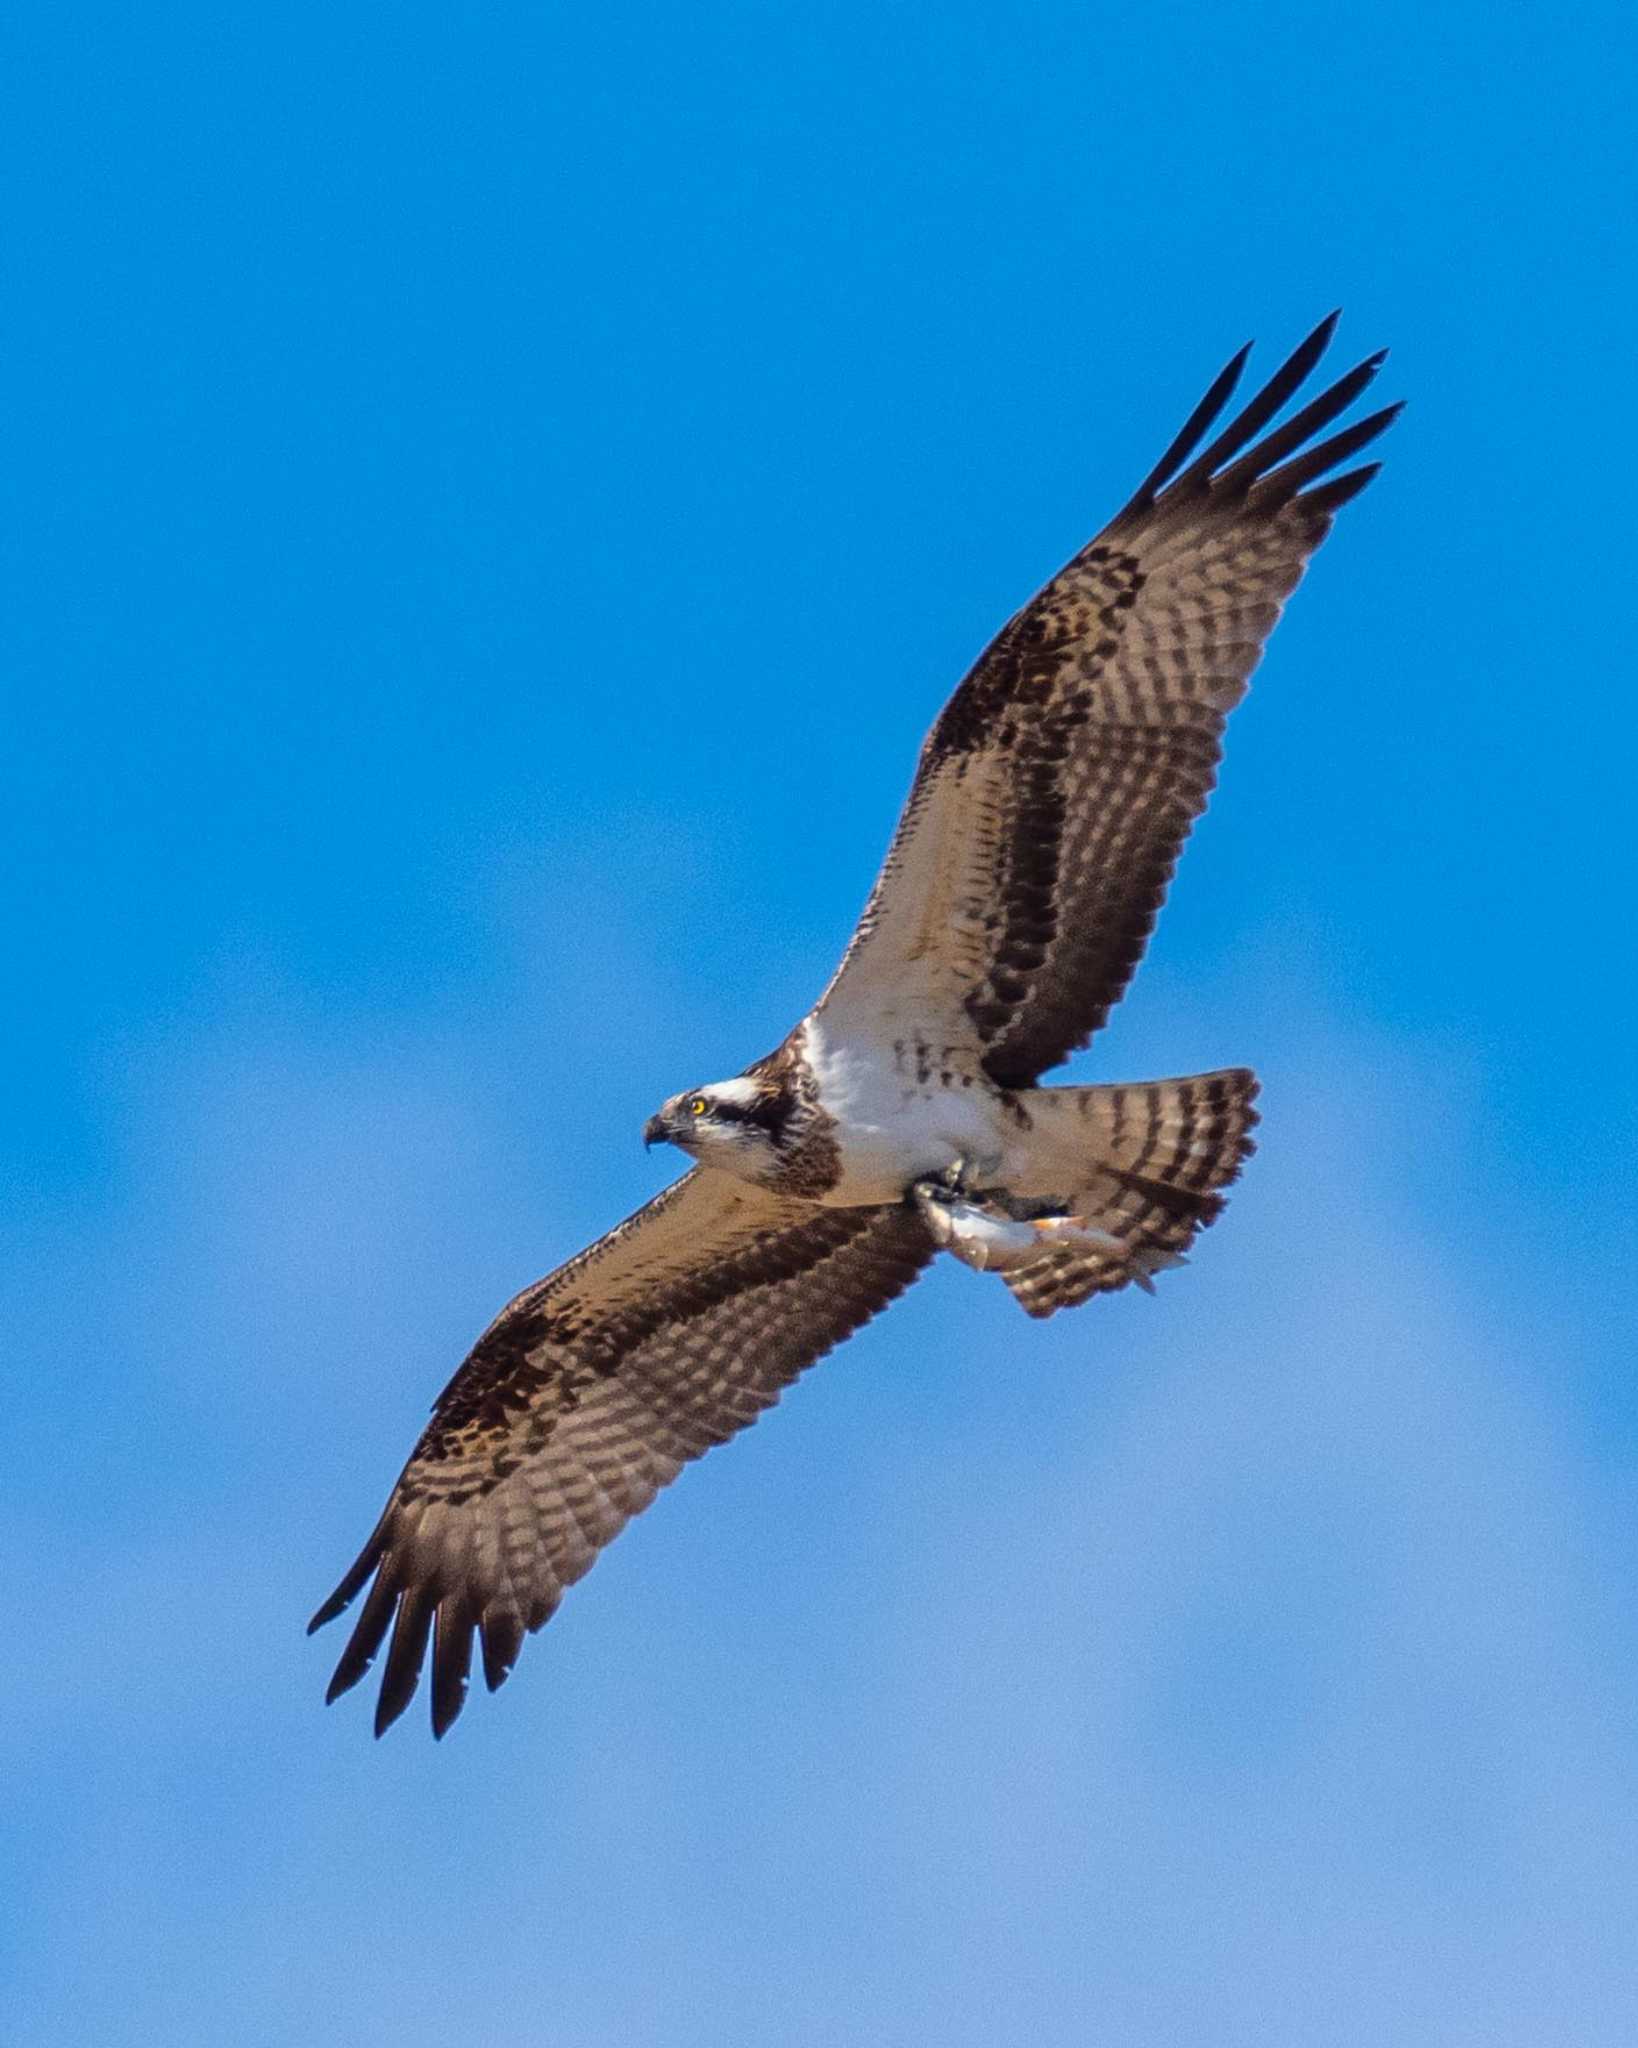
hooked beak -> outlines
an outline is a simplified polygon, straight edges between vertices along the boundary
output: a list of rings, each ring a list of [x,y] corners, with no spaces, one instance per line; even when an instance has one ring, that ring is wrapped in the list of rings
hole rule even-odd
[[[655,1144],[668,1142],[669,1132],[661,1116],[653,1115],[645,1124],[642,1135],[645,1148],[651,1149]]]

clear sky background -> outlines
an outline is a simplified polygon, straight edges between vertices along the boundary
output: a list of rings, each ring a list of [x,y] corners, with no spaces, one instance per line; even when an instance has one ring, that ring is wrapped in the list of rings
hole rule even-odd
[[[329,2041],[616,2048],[1421,2044],[1630,2044],[1638,2008],[1638,1389],[1635,1385],[1631,551],[1634,301],[1628,11],[1611,6],[657,8],[24,8],[8,17],[4,715],[4,1535],[12,1619],[0,1676],[0,2037],[15,2048]],[[1035,1327],[982,1277],[943,1268],[645,1516],[441,1747],[418,1710],[378,1746],[362,1698],[319,1705],[339,1640],[301,1627],[360,1544],[434,1394],[499,1303],[647,1197],[673,1168],[637,1135],[659,1097],[763,1053],[815,996],[861,904],[928,720],[993,628],[1123,500],[1228,353],[1254,334],[1264,370],[1340,300],[1339,368],[1389,342],[1381,393],[1412,404],[1275,638],[1137,990],[1078,1072],[1136,1077],[1248,1060],[1267,1080],[1262,1152],[1186,1274]]]

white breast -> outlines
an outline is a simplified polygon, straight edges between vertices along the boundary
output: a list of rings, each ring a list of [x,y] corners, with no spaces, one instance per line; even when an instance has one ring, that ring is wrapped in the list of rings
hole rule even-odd
[[[965,1049],[931,1046],[909,1041],[882,1048],[850,1040],[811,1016],[802,1027],[802,1053],[813,1075],[821,1108],[832,1119],[842,1164],[842,1178],[824,1200],[834,1206],[898,1200],[915,1179],[942,1173],[961,1160],[981,1173],[993,1169],[1002,1155],[1003,1131],[997,1094]]]

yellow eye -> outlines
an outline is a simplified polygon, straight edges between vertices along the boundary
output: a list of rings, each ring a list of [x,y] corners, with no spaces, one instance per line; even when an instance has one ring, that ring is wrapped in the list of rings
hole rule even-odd
[[[696,1118],[701,1117],[706,1113],[708,1105],[704,1096],[694,1096],[687,1105],[689,1114]]]

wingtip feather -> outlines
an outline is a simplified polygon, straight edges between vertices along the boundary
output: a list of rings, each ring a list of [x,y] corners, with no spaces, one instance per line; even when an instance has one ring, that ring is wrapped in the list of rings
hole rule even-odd
[[[330,1704],[359,1682],[370,1669],[398,1605],[398,1590],[383,1573],[376,1578],[354,1625],[352,1633],[338,1661],[326,1695],[326,1703]]]
[[[440,1602],[434,1631],[430,1714],[433,1737],[440,1741],[460,1714],[468,1697],[475,1617],[466,1600],[456,1597]]]
[[[497,1691],[511,1673],[520,1652],[524,1633],[521,1620],[508,1610],[496,1610],[484,1616],[481,1628],[482,1662],[486,1687],[491,1694]]]
[[[1329,344],[1341,320],[1343,308],[1339,305],[1330,310],[1321,320],[1302,344],[1303,348],[1314,348],[1317,354],[1322,352]]]
[[[336,1619],[350,1606],[374,1575],[386,1549],[386,1540],[392,1514],[390,1502],[367,1541],[335,1589],[316,1611],[307,1625],[309,1635]]]
[[[1362,466],[1328,482],[1300,494],[1299,503],[1327,515],[1333,514],[1363,491],[1381,471],[1382,463],[1377,461]]]
[[[1341,313],[1339,308],[1324,318],[1285,360],[1208,447],[1171,483],[1170,491],[1188,494],[1206,487],[1216,472],[1247,448],[1307,380],[1328,346]]]
[[[305,1634],[311,1636],[340,1616],[350,1602],[350,1598],[343,1599],[338,1588],[315,1612],[308,1621],[305,1628]]]
[[[368,1669],[368,1662],[363,1669],[355,1673],[345,1673],[339,1666],[333,1675],[325,1691],[324,1704],[328,1706],[335,1704],[344,1694],[358,1684]]]
[[[1155,497],[1193,453],[1236,389],[1254,345],[1249,340],[1224,365],[1152,470],[1147,475],[1113,523],[1149,508]]]
[[[433,1589],[425,1582],[406,1588],[399,1603],[378,1698],[375,1719],[375,1732],[378,1737],[402,1715],[418,1688],[435,1610]]]

